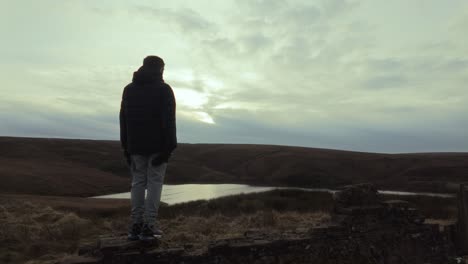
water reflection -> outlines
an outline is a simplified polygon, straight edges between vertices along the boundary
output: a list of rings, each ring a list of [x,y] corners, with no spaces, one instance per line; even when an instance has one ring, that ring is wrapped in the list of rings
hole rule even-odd
[[[182,184],[180,185],[164,185],[161,197],[162,201],[169,204],[173,204],[197,200],[210,199],[231,195],[244,193],[263,192],[278,189],[274,187],[263,187],[235,184]],[[107,198],[130,199],[130,192],[122,193],[92,197],[95,198]]]
[[[337,190],[319,188],[304,188],[282,187],[263,187],[238,184],[182,184],[178,185],[164,185],[161,200],[166,203],[173,204],[198,200],[203,200],[212,199],[224,196],[233,195],[244,193],[263,192],[278,189],[300,190],[318,192],[326,192],[333,193],[337,191]],[[415,192],[389,191],[383,190],[378,193],[404,196],[413,195],[417,195],[439,197],[445,198],[454,197],[454,194],[423,193]],[[93,198],[105,198],[130,199],[130,192],[122,193],[107,195],[92,197]]]

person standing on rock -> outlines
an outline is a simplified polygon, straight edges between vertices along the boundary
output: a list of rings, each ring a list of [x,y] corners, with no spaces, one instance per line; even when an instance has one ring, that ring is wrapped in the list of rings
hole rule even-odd
[[[175,115],[176,107],[175,99],[172,88],[163,81],[164,62],[159,56],[148,56],[143,60],[143,64],[133,75],[132,82],[125,87],[123,91],[120,113],[120,140],[126,160],[130,168],[132,178],[131,187],[131,222],[128,234],[128,240],[151,240],[161,236],[162,232],[156,223],[164,178],[168,161],[173,151],[177,147],[176,128],[176,119]],[[147,193],[145,198],[145,189]]]

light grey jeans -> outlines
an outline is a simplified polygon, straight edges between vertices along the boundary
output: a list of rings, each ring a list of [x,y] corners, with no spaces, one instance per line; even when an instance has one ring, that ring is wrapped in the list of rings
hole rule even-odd
[[[163,163],[157,166],[153,166],[151,161],[160,155],[159,153],[148,156],[136,155],[131,155],[131,173],[132,177],[131,198],[131,218],[133,223],[142,223],[144,222],[151,225],[155,224],[158,213],[164,178],[167,166],[167,163]],[[146,191],[146,199],[145,196],[145,189]]]

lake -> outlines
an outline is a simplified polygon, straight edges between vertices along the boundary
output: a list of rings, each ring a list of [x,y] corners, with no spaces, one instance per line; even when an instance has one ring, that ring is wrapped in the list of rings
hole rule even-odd
[[[180,203],[198,200],[205,200],[244,193],[264,192],[279,189],[297,190],[319,192],[326,192],[333,193],[338,190],[315,188],[274,187],[268,187],[254,186],[239,184],[179,184],[177,185],[164,185],[161,198],[162,201],[170,205]],[[425,193],[423,192],[412,192],[394,191],[382,190],[378,193],[404,196],[413,195],[419,195],[445,198],[454,197],[454,194]],[[91,197],[92,198],[105,198],[126,199],[130,199],[130,192],[121,193]]]

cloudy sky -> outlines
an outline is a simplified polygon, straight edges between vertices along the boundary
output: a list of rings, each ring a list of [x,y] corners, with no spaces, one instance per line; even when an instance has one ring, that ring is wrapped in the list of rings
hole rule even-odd
[[[166,62],[165,80],[173,87],[177,99],[178,137],[180,142],[195,143],[252,143],[290,145],[381,152],[468,151],[468,10],[468,2],[452,0],[379,0],[357,1],[333,0],[261,0],[124,1],[108,0],[96,1],[76,0],[8,1],[0,0],[0,135],[11,136],[107,139],[119,139],[118,114],[123,87],[131,81],[132,74],[149,54],[160,55]]]

